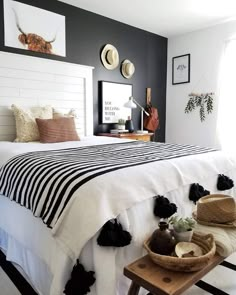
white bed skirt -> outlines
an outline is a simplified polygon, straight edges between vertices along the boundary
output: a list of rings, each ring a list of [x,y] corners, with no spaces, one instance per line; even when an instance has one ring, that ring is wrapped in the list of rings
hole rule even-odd
[[[52,274],[49,270],[47,264],[42,261],[44,260],[39,259],[33,252],[27,249],[15,239],[4,231],[5,230],[0,229],[0,248],[5,255],[7,260],[12,262],[17,269],[30,284],[35,290],[39,295],[49,294],[52,280]]]
[[[51,234],[50,230],[43,224],[39,218],[35,218],[30,211],[5,197],[0,194],[0,206],[1,210],[0,219],[0,246],[4,251],[8,260],[13,262],[20,266],[27,277],[26,277],[36,291],[41,295],[55,295],[61,294],[70,274],[73,266],[71,259],[64,254],[55,241]]]

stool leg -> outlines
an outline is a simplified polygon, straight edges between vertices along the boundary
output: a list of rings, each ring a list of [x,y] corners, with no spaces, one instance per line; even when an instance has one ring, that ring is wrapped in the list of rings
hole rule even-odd
[[[136,284],[136,283],[132,281],[131,285],[128,292],[128,295],[138,295],[140,288],[140,286]]]

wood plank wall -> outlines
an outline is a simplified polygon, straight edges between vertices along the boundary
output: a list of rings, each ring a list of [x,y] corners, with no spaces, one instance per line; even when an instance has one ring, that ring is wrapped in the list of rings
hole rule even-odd
[[[15,137],[15,121],[11,109],[11,105],[14,104],[24,107],[50,105],[66,113],[72,108],[76,110],[77,115],[76,124],[77,129],[80,136],[93,134],[93,108],[92,85],[92,67],[78,65],[59,61],[3,52],[0,52],[0,140],[12,141]]]

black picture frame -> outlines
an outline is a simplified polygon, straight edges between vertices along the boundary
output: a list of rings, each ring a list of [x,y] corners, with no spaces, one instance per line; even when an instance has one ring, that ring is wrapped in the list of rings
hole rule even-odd
[[[190,54],[187,54],[178,56],[172,58],[172,85],[182,84],[185,83],[189,83],[190,81]]]
[[[119,119],[127,120],[129,116],[131,119],[131,109],[124,107],[124,104],[129,101],[129,97],[133,95],[133,84],[128,84],[115,82],[103,81],[99,81],[100,85],[101,107],[101,124],[110,124],[118,123]]]

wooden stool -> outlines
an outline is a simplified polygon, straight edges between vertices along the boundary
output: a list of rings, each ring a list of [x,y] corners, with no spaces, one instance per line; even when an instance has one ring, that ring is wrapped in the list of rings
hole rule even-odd
[[[213,258],[206,267],[196,272],[187,272],[189,273],[169,271],[163,268],[152,262],[148,255],[143,257],[130,264],[124,268],[124,275],[132,280],[128,295],[137,295],[139,292],[141,286],[153,294],[158,295],[179,295],[200,280],[200,279],[217,265],[221,263],[224,259],[223,257],[216,255]]]

